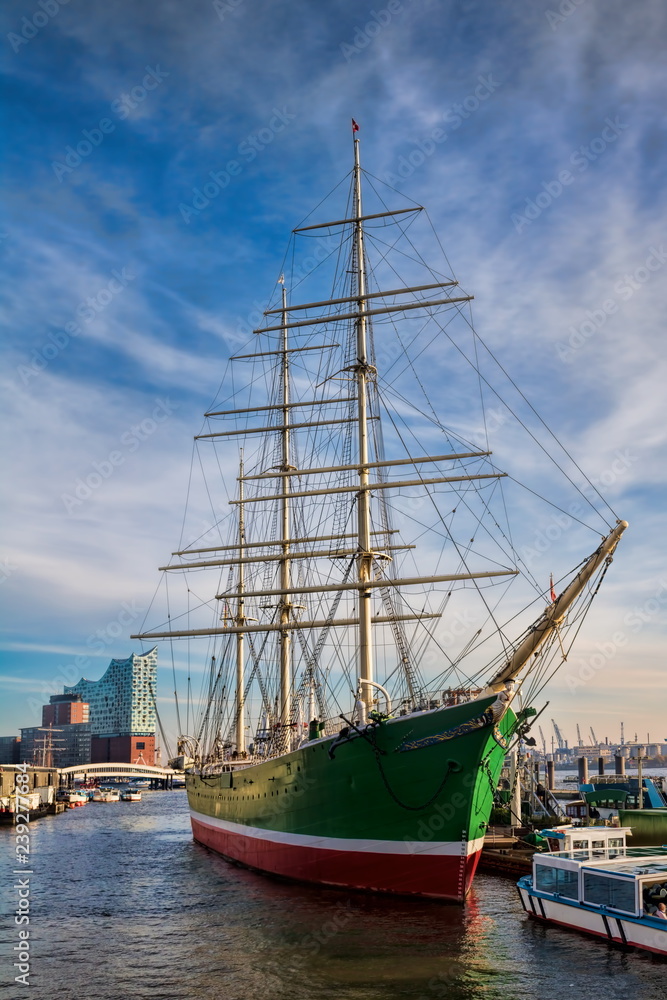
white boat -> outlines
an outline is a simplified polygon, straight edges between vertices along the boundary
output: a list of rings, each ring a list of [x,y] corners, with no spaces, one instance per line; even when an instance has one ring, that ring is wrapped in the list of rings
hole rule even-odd
[[[131,789],[128,789],[121,792],[120,797],[121,801],[141,801],[142,796],[140,791]]]
[[[94,802],[102,802],[106,803],[113,802],[118,802],[120,799],[120,793],[116,790],[96,789],[91,800]]]
[[[65,796],[65,801],[68,808],[80,807],[84,805],[89,801],[88,796],[85,792],[79,791],[68,791]]]
[[[32,792],[24,794],[18,794],[18,802],[16,791],[7,796],[0,797],[0,824],[10,824],[26,822],[25,816],[32,820],[45,814],[47,807],[46,803],[43,803],[39,792]]]
[[[629,828],[590,827],[575,828],[562,839],[568,844],[569,850],[534,855],[532,876],[525,876],[517,883],[524,911],[531,917],[544,922],[582,931],[618,944],[667,955],[667,908],[660,914],[667,900],[667,850],[663,848],[627,848],[624,841]]]

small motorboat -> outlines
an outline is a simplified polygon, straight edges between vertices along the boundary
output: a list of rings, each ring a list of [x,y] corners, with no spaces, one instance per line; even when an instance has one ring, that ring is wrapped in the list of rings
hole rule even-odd
[[[64,798],[67,808],[76,808],[85,805],[89,800],[88,795],[82,791],[69,791],[65,794]]]
[[[120,792],[120,797],[121,801],[126,801],[130,802],[135,801],[141,801],[142,796],[140,791],[132,789],[128,789]]]
[[[120,800],[120,794],[118,790],[100,789],[96,789],[91,800],[94,802],[104,802],[102,803],[117,802]]]
[[[604,938],[611,942],[667,956],[667,851],[664,847],[646,848],[626,848],[625,829],[602,827],[578,828],[568,851],[534,854],[532,876],[527,875],[519,880],[518,887],[522,905],[530,917]]]

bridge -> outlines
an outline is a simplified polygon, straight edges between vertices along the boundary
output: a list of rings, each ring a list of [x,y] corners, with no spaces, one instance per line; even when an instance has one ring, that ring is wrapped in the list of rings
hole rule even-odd
[[[170,787],[173,777],[182,773],[168,767],[160,767],[143,764],[132,764],[125,762],[105,762],[101,763],[94,763],[80,764],[58,769],[59,774],[62,782],[73,783],[75,775],[82,775],[86,778],[135,777],[145,778],[157,781],[163,781]]]

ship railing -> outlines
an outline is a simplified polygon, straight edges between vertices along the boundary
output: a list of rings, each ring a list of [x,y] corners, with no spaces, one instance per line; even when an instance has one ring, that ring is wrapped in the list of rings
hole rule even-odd
[[[392,717],[404,716],[423,711],[430,711],[441,708],[465,704],[475,699],[480,694],[480,689],[454,689],[450,691],[444,691],[424,696],[412,707],[403,703],[396,703]],[[338,715],[324,719],[324,727],[321,733],[322,736],[334,736],[347,724],[340,715]],[[348,713],[347,717],[352,718]]]
[[[201,772],[202,776],[210,776],[240,770],[257,764],[266,761],[268,756],[260,755],[250,755],[246,757],[238,759],[228,759],[203,765]]]
[[[324,719],[324,727],[321,734],[323,736],[331,736],[337,734],[347,724],[338,716]]]
[[[551,852],[541,857],[557,858],[580,861],[594,860],[609,860],[621,857],[630,859],[656,857],[665,858],[665,849],[661,847],[635,847],[619,846],[615,847],[609,846],[604,848],[591,846],[589,848],[558,852]]]

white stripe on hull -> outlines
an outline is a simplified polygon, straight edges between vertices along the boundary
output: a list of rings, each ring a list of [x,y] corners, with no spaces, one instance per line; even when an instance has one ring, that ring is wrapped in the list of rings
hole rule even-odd
[[[201,813],[191,808],[191,816],[199,822],[214,828],[238,835],[283,844],[316,849],[401,855],[450,855],[463,856],[463,842],[439,842],[379,840],[326,837],[290,833],[257,828],[224,820]],[[475,854],[482,849],[484,837],[466,842],[465,855]]]
[[[647,923],[635,920],[626,920],[620,915],[613,914],[609,911],[594,910],[575,905],[564,904],[542,896],[532,896],[536,916],[543,920],[540,902],[547,920],[605,938],[619,944],[626,944],[661,954],[667,954],[667,923],[664,931]],[[521,886],[519,890],[527,911],[532,915],[531,895]],[[606,927],[603,915],[607,922]]]

